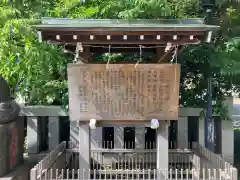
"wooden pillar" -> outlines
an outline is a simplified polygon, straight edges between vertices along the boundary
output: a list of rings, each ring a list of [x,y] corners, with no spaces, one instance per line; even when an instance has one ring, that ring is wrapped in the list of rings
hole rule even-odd
[[[169,137],[168,126],[169,126],[168,121],[160,120],[159,123],[159,127],[156,132],[156,143],[157,161],[157,169],[159,169],[160,174],[158,174],[158,179],[168,179],[168,169],[169,161],[168,159],[169,155],[168,151],[169,141],[168,135]],[[169,54],[171,54],[171,52],[165,52],[165,48],[161,47],[157,47],[159,48],[156,48],[156,53],[157,63],[168,63],[169,58]]]
[[[75,121],[76,122],[71,122],[70,127],[70,132],[71,140],[77,142],[79,150],[79,168],[81,173],[82,171],[82,175],[80,176],[80,180],[90,179],[89,178],[89,173],[91,160],[91,152],[90,154],[91,146],[91,132],[88,123],[77,122]],[[90,61],[91,54],[90,53],[90,47],[87,47],[83,46],[83,52],[79,52],[79,55],[77,63],[81,64],[85,63],[89,63],[87,62]]]
[[[159,127],[157,130],[156,142],[157,146],[156,148],[157,154],[157,169],[160,170],[160,174],[158,174],[158,179],[168,179],[168,168],[169,162],[168,158],[169,154],[168,149],[168,125],[169,127],[168,121],[160,120],[159,123]]]
[[[88,173],[87,173],[90,169],[90,162],[91,155],[90,151],[91,147],[90,138],[90,131],[89,124],[87,123],[82,123],[80,122],[78,126],[79,131],[78,135],[79,145],[79,168],[83,173],[85,168],[85,173],[82,175],[80,180],[84,180],[89,178]]]

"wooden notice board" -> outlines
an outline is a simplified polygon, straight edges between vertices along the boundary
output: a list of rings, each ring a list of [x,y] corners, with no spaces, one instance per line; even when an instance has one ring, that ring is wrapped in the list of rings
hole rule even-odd
[[[123,121],[134,120],[138,121],[155,119],[164,120],[174,120],[178,119],[179,99],[180,69],[180,65],[176,64],[138,64],[135,69],[135,64],[109,64],[107,68],[105,64],[69,64],[68,69],[69,108],[70,118],[73,121],[89,121],[89,119],[94,118],[98,120],[110,120],[115,121],[119,120]]]

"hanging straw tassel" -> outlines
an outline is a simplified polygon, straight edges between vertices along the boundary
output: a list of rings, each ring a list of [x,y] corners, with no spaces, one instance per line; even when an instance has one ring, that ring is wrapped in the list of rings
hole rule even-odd
[[[175,46],[175,48],[174,52],[172,56],[172,58],[170,62],[172,65],[175,59],[177,62],[177,52],[178,46]]]
[[[75,53],[74,62],[76,63],[78,60],[79,56],[79,52],[83,52],[83,47],[81,42],[77,42]]]

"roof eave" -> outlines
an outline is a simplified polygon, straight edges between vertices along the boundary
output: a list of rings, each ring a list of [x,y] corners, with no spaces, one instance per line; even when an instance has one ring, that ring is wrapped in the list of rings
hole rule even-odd
[[[190,22],[196,24],[204,24],[204,19],[202,18],[194,18],[176,19],[128,19],[130,20],[122,19],[83,19],[73,18],[75,19],[67,18],[58,18],[46,17],[42,17],[41,19],[41,23],[44,24],[74,24],[85,23],[92,24],[99,23],[99,22],[104,24],[105,23],[109,24],[116,23],[114,24],[131,23],[157,23],[170,21],[175,22],[178,24],[189,24]]]
[[[69,26],[67,27],[55,25],[35,25],[33,26],[36,30],[41,31],[84,31],[89,31],[93,30],[93,31],[97,29],[99,32],[99,30],[106,31],[137,31],[135,32],[144,31],[203,31],[201,32],[210,31],[216,31],[221,27],[219,26],[210,25],[198,26],[200,27],[196,26],[190,27],[192,26],[172,27],[171,26],[165,27],[85,27]]]

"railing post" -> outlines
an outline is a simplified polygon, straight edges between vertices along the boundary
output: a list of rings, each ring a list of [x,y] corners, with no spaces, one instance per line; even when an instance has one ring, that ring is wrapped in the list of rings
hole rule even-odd
[[[60,142],[60,135],[59,131],[60,125],[59,117],[48,117],[49,122],[48,125],[49,133],[48,131],[49,145],[49,150],[52,150],[57,147],[57,146]]]
[[[192,159],[193,163],[192,161],[193,167],[195,169],[200,169],[201,167],[201,161],[200,157],[195,154],[193,154],[193,161]]]
[[[238,180],[238,169],[236,168],[232,168],[231,180]]]
[[[30,171],[30,180],[37,180],[37,169],[36,168],[32,168]]]

